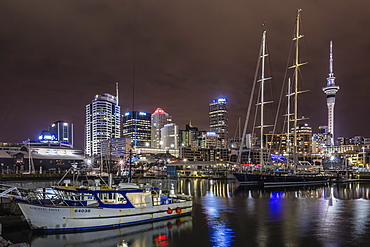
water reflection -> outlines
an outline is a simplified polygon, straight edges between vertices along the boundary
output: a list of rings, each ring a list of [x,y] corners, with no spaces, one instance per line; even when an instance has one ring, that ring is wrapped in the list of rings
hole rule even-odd
[[[209,242],[214,246],[243,246],[247,243],[251,246],[310,246],[314,245],[323,246],[366,246],[367,238],[366,232],[370,232],[369,220],[370,206],[367,201],[370,194],[370,184],[351,183],[320,186],[313,186],[282,188],[264,188],[253,186],[238,186],[235,182],[195,180],[185,180],[180,183],[184,187],[179,189],[186,191],[199,198],[201,208],[207,223]]]
[[[115,247],[124,240],[128,243],[130,247],[164,246],[169,246],[169,241],[171,240],[172,236],[178,233],[178,231],[192,228],[192,223],[191,216],[187,216],[178,219],[161,221],[148,224],[100,231],[87,232],[79,233],[59,234],[32,236],[31,241],[31,247],[37,247],[50,246],[57,247],[62,246],[66,247],[81,246],[87,246],[91,247],[98,246],[100,247],[105,246],[113,246]]]
[[[209,195],[209,196],[226,197],[231,197],[238,186],[235,180],[217,180],[195,179],[178,179],[178,190],[180,193],[189,194],[195,197],[201,197]]]
[[[202,205],[202,209],[206,219],[209,230],[209,238],[213,246],[221,247],[232,246],[232,241],[234,237],[234,231],[231,226],[228,218],[223,212],[228,209],[222,204],[220,204],[216,198],[210,194],[209,196],[204,199]]]

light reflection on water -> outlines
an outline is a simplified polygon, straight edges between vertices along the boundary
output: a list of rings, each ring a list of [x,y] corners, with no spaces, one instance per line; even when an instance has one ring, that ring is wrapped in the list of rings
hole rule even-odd
[[[194,208],[192,216],[172,221],[162,221],[150,224],[103,231],[71,234],[39,236],[32,235],[30,231],[15,233],[3,232],[3,236],[14,242],[22,233],[23,237],[29,234],[27,240],[33,246],[116,246],[123,239],[130,243],[129,247],[171,246],[180,247],[213,246],[217,247],[236,246],[331,246],[367,246],[370,230],[370,202],[370,184],[362,183],[353,183],[316,187],[312,186],[292,188],[266,189],[250,186],[240,186],[234,181],[191,179],[180,179],[177,184],[177,192],[194,195]]]

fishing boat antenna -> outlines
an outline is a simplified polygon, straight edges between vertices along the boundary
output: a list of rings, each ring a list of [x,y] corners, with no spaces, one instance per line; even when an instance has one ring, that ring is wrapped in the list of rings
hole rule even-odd
[[[131,183],[132,181],[132,149],[130,149],[129,154],[129,168],[128,179],[128,183]]]

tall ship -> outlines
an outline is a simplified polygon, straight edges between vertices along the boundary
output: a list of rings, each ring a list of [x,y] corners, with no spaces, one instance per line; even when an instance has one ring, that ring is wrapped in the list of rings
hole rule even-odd
[[[258,169],[243,169],[239,172],[235,172],[234,175],[241,184],[259,184],[265,186],[293,186],[315,184],[324,184],[328,181],[328,177],[317,167],[305,164],[298,160],[297,151],[297,131],[298,121],[302,120],[307,118],[298,116],[298,95],[306,91],[299,91],[300,67],[305,64],[299,61],[299,41],[304,36],[300,33],[301,9],[298,10],[293,40],[295,44],[295,50],[294,63],[290,68],[294,69],[293,78],[293,85],[290,85],[289,79],[287,97],[288,99],[287,116],[287,147],[292,153],[292,157],[285,160],[284,168],[274,165],[272,161],[272,156],[264,143],[264,129],[270,126],[264,123],[264,106],[271,102],[265,101],[264,90],[264,84],[266,80],[271,79],[265,77],[265,60],[268,55],[266,49],[266,30],[264,30],[261,44],[260,55],[261,75],[258,81],[260,83],[258,99],[258,105],[260,113],[260,117],[258,129],[260,129],[260,163]],[[241,156],[244,143],[244,138],[246,135],[246,129],[248,124],[252,99],[252,93],[251,95],[243,135],[242,143],[240,146],[238,164],[241,164]],[[299,167],[307,167],[304,169],[299,169]],[[252,89],[254,92],[255,83]],[[289,112],[292,107],[293,112]],[[292,139],[292,143],[290,143],[289,139]],[[289,127],[292,122],[292,128]],[[291,128],[293,131],[290,133]]]

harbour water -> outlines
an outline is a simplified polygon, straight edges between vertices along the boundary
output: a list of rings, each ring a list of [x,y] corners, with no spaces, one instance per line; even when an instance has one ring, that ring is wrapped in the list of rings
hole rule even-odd
[[[239,186],[235,180],[218,180],[182,179],[178,182],[178,191],[194,196],[194,206],[192,216],[146,224],[108,230],[78,233],[41,235],[34,233],[26,227],[14,229],[3,229],[2,237],[13,242],[29,242],[32,247],[51,246],[55,247],[64,246],[84,246],[115,247],[124,240],[132,247],[170,246],[177,247],[190,247],[265,246],[286,246],[290,247],[311,246],[370,246],[370,183],[346,183],[315,187],[277,188],[266,189],[249,186]]]

